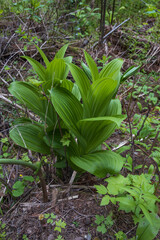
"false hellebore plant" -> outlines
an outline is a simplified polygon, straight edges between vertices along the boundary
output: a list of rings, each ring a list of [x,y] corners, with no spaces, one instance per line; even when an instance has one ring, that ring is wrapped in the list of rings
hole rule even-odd
[[[68,45],[65,45],[59,50],[54,59],[50,62],[40,48],[37,48],[43,59],[46,66],[45,67],[35,60],[26,56],[24,57],[32,66],[40,80],[32,80],[32,82],[22,82],[16,81],[11,83],[9,87],[9,92],[15,97],[31,111],[35,114],[35,119],[24,118],[20,118],[15,121],[12,129],[10,135],[14,142],[24,148],[43,154],[49,154],[54,151],[54,153],[62,156],[55,165],[55,167],[64,166],[68,166],[77,171],[87,171],[99,177],[105,177],[107,173],[116,173],[121,170],[123,163],[122,157],[114,152],[105,150],[101,150],[101,143],[111,136],[115,129],[122,121],[125,117],[121,113],[121,104],[119,100],[115,98],[120,82],[134,71],[131,70],[122,75],[120,71],[123,63],[123,59],[116,59],[104,66],[99,74],[97,65],[88,53],[84,51],[87,67],[84,63],[82,69],[72,63],[72,57],[64,57]],[[71,72],[74,82],[67,79],[69,71]],[[38,167],[34,164],[34,170],[38,171],[41,167],[41,162]],[[6,162],[1,160],[0,164]]]

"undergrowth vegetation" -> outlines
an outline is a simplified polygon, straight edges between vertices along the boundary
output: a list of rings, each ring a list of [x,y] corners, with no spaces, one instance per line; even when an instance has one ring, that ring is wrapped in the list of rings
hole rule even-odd
[[[73,1],[28,0],[20,1],[2,0],[0,7],[0,66],[0,173],[0,239],[22,239],[72,239],[76,239],[76,232],[88,240],[112,239],[121,240],[151,240],[159,238],[160,222],[159,216],[160,188],[160,77],[159,59],[160,45],[160,17],[159,2],[155,0],[145,1],[138,0],[120,1],[113,0],[105,1]],[[35,215],[42,232],[32,234],[28,229],[12,231],[13,225],[8,218],[12,215],[12,211],[18,204],[22,205],[24,216],[26,211],[25,207],[26,195],[31,196],[29,200],[34,207],[41,201],[46,210],[39,209]],[[77,196],[72,194],[78,187],[86,192],[83,209],[86,205],[89,213],[80,213],[72,205]],[[72,208],[62,215],[57,207],[59,200],[65,209],[65,200],[73,202],[67,205]],[[85,231],[80,219],[88,215]],[[80,217],[66,216],[73,209]],[[128,229],[123,227],[123,221],[130,222]],[[89,205],[88,191],[92,196],[91,205]],[[70,237],[70,227],[75,232],[74,236]],[[53,184],[54,189],[52,195],[50,186]],[[92,203],[96,207],[93,215]],[[14,212],[12,220],[17,216]],[[34,205],[35,198],[39,201]],[[47,230],[51,233],[49,238]],[[119,224],[119,216],[122,216]],[[41,234],[44,230],[46,235]]]

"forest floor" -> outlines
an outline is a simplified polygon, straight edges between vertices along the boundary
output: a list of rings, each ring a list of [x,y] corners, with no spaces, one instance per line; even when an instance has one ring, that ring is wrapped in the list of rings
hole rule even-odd
[[[48,177],[48,185],[49,203],[43,203],[41,189],[38,183],[34,182],[27,188],[22,196],[16,199],[12,198],[6,190],[3,183],[0,191],[1,211],[1,221],[5,223],[5,227],[0,229],[0,233],[5,232],[6,235],[0,239],[13,240],[29,239],[30,240],[49,240],[60,239],[56,230],[54,232],[55,224],[48,223],[43,214],[52,213],[56,215],[58,220],[62,220],[67,224],[60,234],[66,240],[107,240],[116,239],[115,233],[122,231],[126,234],[128,239],[135,236],[136,228],[131,217],[131,213],[127,214],[123,211],[118,211],[118,206],[110,204],[104,207],[100,206],[101,199],[93,185],[105,184],[104,179],[99,179],[87,173],[77,177],[70,188],[66,180],[52,179],[52,172],[50,177]],[[24,60],[20,60],[20,55],[24,54],[34,56],[36,60],[40,61],[40,57],[36,52],[34,47],[30,46],[30,49],[24,52],[18,40],[14,38],[14,41],[6,42],[4,51],[1,50],[1,76],[0,93],[5,99],[5,101],[0,100],[0,138],[8,138],[8,143],[0,142],[0,155],[4,155],[4,145],[9,157],[16,156],[18,158],[24,157],[24,150],[14,145],[12,141],[9,139],[9,129],[13,120],[19,116],[20,112],[14,105],[14,101],[7,103],[6,98],[11,99],[7,89],[10,82],[21,78],[25,78],[28,74],[29,65],[26,64],[26,69],[19,70],[25,64]],[[134,54],[133,58],[129,58],[129,46],[126,47],[126,40],[129,34],[124,30],[119,30],[112,33],[104,45],[95,44],[91,41],[84,47],[94,59],[102,59],[102,55],[111,56],[111,59],[119,57],[124,59],[123,71],[132,66],[136,58],[141,52]],[[150,45],[147,55],[150,56],[141,68],[145,69],[146,76],[153,71],[160,72],[160,61],[159,57],[160,47],[158,44],[154,44],[148,43],[145,37],[145,30],[144,28],[139,38],[135,37],[138,45],[143,49],[142,42]],[[11,187],[19,176],[28,176],[33,174],[30,170],[15,166],[9,167],[3,166],[0,171],[8,174],[6,180]],[[117,147],[121,144],[127,145],[131,143],[130,135],[127,131],[123,134],[120,130],[116,130],[114,134],[107,140],[107,144],[113,149]],[[107,217],[112,211],[114,224],[103,234],[97,231],[97,226],[95,222],[95,215],[101,215]],[[80,60],[84,59],[83,54],[83,49],[78,47],[84,42],[76,40],[72,43],[67,50],[67,54],[74,57],[73,61],[80,63]],[[123,109],[126,109],[129,104],[126,99],[132,88],[121,85],[118,95],[122,102]],[[46,45],[43,50],[51,60],[57,51],[64,43],[55,43]],[[138,152],[134,157],[137,164],[143,164],[145,159],[143,152]],[[136,106],[131,114],[131,120],[134,114],[141,111]],[[143,108],[148,106],[142,95],[141,101]],[[130,105],[135,106],[136,100],[135,98]],[[155,84],[160,85],[160,77]],[[154,113],[159,119],[159,111]],[[150,82],[155,82],[151,75]],[[141,112],[145,115],[148,109]],[[123,175],[128,174],[125,168]],[[123,152],[124,158],[128,152]],[[156,238],[160,240],[160,233]],[[38,158],[37,154],[32,157]],[[137,170],[138,175],[141,170]]]

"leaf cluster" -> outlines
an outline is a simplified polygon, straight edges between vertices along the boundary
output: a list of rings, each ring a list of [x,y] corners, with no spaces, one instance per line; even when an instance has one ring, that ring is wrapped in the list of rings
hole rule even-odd
[[[135,72],[135,69],[127,71],[123,77],[120,71],[123,63],[123,59],[117,59],[113,60],[104,66],[100,72],[96,64],[90,55],[84,51],[84,53],[87,65],[83,64],[82,69],[72,63],[72,57],[63,57],[69,45],[65,45],[59,50],[54,59],[50,62],[42,50],[36,46],[44,61],[46,67],[30,57],[24,57],[32,66],[39,79],[31,82],[20,82],[16,81],[10,84],[9,91],[15,97],[27,108],[35,114],[35,119],[23,118],[16,119],[10,133],[10,137],[19,145],[27,149],[44,154],[51,154],[53,151],[63,157],[63,161],[66,161],[65,157],[67,157],[68,164],[74,169],[78,171],[87,171],[99,177],[105,177],[108,172],[113,173],[119,172],[123,165],[123,161],[121,156],[110,151],[102,151],[100,146],[114,131],[116,127],[120,125],[125,116],[121,115],[121,104],[119,100],[115,98],[117,92],[122,78],[129,76]],[[71,72],[74,82],[67,78],[69,71]]]
[[[122,210],[126,212],[132,212],[133,214],[132,216],[135,223],[139,223],[137,230],[138,239],[146,239],[144,238],[140,238],[141,234],[146,236],[146,232],[151,232],[152,237],[154,231],[155,237],[158,232],[159,228],[158,224],[160,221],[157,215],[157,209],[156,202],[160,201],[154,194],[155,188],[151,181],[151,177],[149,174],[133,175],[130,174],[126,177],[121,175],[110,177],[104,181],[108,182],[107,188],[103,185],[96,185],[97,192],[100,194],[105,195],[101,201],[101,206],[108,205],[110,201],[114,206],[117,202],[119,205],[119,210]],[[154,238],[149,238],[152,239]]]

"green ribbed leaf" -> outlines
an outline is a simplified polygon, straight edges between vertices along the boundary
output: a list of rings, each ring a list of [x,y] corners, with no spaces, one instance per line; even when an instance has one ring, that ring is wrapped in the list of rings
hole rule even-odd
[[[81,98],[81,94],[79,89],[76,83],[75,82],[72,89],[72,93],[80,102]]]
[[[115,80],[116,81],[117,81],[119,87],[119,83],[120,81],[121,75],[120,71],[123,64],[123,60],[121,59],[115,59],[113,60],[106,65],[101,71],[99,75],[99,78],[111,78]]]
[[[67,49],[69,44],[64,45],[57,53],[56,52],[55,58],[63,58]]]
[[[65,58],[64,59],[64,60],[66,64],[65,71],[63,77],[63,79],[66,79],[68,75],[69,71],[69,67],[68,64],[72,62],[72,57],[70,56]]]
[[[71,160],[75,165],[84,170],[89,172],[94,175],[101,178],[105,177],[107,174],[108,173],[118,173],[121,169],[123,165],[123,160],[121,156],[113,152],[109,151],[100,151],[102,152],[91,153],[93,154],[84,155],[80,157],[76,156],[72,156],[71,159]]]
[[[40,116],[43,121],[44,121],[49,125],[54,125],[56,120],[56,115],[55,111],[53,107],[45,97],[39,92],[37,87],[36,87],[31,84],[24,82],[12,82],[10,85],[9,89],[8,89],[11,94],[15,97],[23,104],[29,109],[33,111],[35,113]]]
[[[138,71],[141,66],[136,67],[134,66],[130,66],[132,67],[128,68],[126,72],[122,75],[121,80],[121,84],[123,82],[128,78],[133,75]]]
[[[86,149],[83,150],[87,153],[94,150],[95,149],[112,134],[117,126],[121,126],[120,125],[123,119],[124,121],[125,116],[121,115],[117,115],[117,116],[100,117],[85,119],[79,121],[78,123],[78,127],[79,131],[87,143]]]
[[[77,66],[73,64],[69,64],[69,67],[72,75],[77,85],[78,86],[81,93],[81,94],[83,101],[85,101],[88,91],[90,87],[91,86],[90,81],[86,75],[83,71],[83,70],[78,67]]]
[[[159,216],[158,216],[155,214],[151,213],[150,215],[152,219],[152,223],[154,224],[150,224],[150,223],[145,217],[140,219],[139,225],[138,225],[136,233],[136,239],[139,240],[153,240],[156,236],[157,235],[160,228],[160,220]]]
[[[70,91],[71,93],[74,85],[74,83],[70,80],[64,79],[63,81],[62,79],[61,87],[66,89]]]
[[[65,73],[66,69],[66,65],[64,59],[55,58],[54,60],[50,62],[46,70],[46,80],[44,84],[42,86],[44,90],[46,93],[47,94],[49,89],[50,90],[53,87],[58,84],[60,84],[60,80],[63,80],[64,78]]]
[[[47,146],[49,146],[51,148],[56,149],[63,148],[64,151],[64,148],[61,143],[60,141],[61,139],[62,138],[60,133],[58,129],[55,129],[53,133],[53,131],[48,132],[47,135],[44,136],[43,139]]]
[[[49,64],[47,70],[47,77],[46,81],[51,81],[56,79],[63,80],[64,72],[65,74],[65,69],[66,65],[64,59],[57,59],[59,58],[52,60]]]
[[[85,51],[84,52],[86,61],[90,69],[92,77],[93,82],[97,80],[99,78],[99,74],[98,69],[96,64],[90,55]]]
[[[88,92],[87,99],[88,105],[90,108],[90,113],[87,107],[87,111],[85,108],[85,117],[89,117],[102,116],[105,114],[106,110],[106,108],[110,102],[117,86],[117,82],[110,78],[102,78],[104,79],[99,79],[92,84],[90,89]]]
[[[82,119],[83,110],[81,105],[80,103],[74,95],[66,89],[56,87],[58,88],[53,88],[51,91],[51,98],[53,105],[56,110],[58,114],[67,126],[69,129],[74,131],[74,133],[78,134],[77,123],[80,119]]]
[[[150,214],[148,210],[143,204],[139,204],[139,206],[144,214],[146,218],[151,225],[153,224]]]
[[[39,77],[41,81],[45,81],[46,80],[46,76],[45,73],[46,75],[46,70],[39,62],[35,60],[30,57],[26,56],[22,56],[22,58],[25,58],[31,65],[36,73]]]
[[[87,76],[90,81],[92,81],[92,75],[90,70],[88,66],[83,62],[81,62],[81,65],[83,70]]]
[[[47,68],[48,64],[49,66],[49,61],[44,52],[36,45],[35,46],[43,59],[44,62]]]
[[[31,123],[25,123],[17,125],[16,125],[11,129],[10,134],[11,139],[18,145],[27,149],[44,154],[48,154],[50,153],[50,149],[45,143],[43,140],[44,133],[43,129],[43,125],[42,127]]]
[[[110,105],[106,106],[106,109],[105,116],[113,116],[120,115],[122,112],[122,108],[121,103],[119,99],[112,99],[109,104]]]

